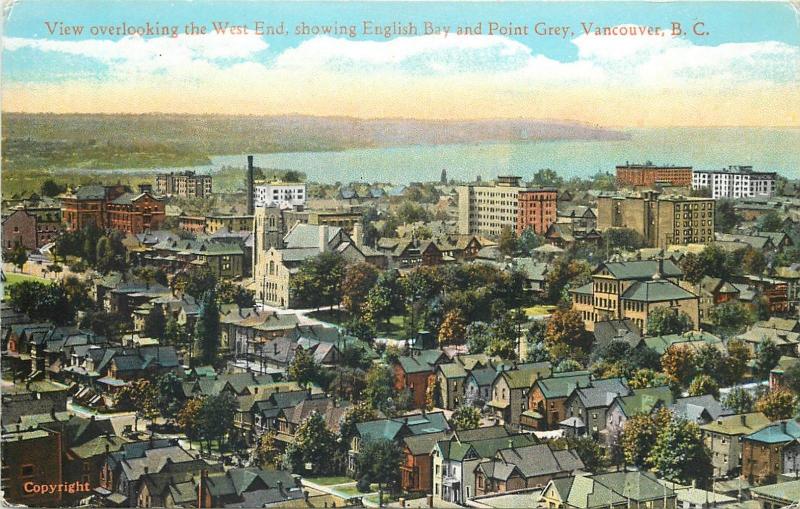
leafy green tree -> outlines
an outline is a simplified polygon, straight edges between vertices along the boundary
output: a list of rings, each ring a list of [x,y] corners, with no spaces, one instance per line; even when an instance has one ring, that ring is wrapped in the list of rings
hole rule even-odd
[[[182,272],[175,275],[172,280],[171,285],[174,290],[185,293],[199,299],[210,290],[214,290],[217,286],[217,279],[207,267],[193,267],[187,271]]]
[[[360,340],[371,344],[375,338],[377,333],[375,326],[370,322],[361,318],[354,318],[345,324],[345,328],[348,333]]]
[[[145,319],[143,332],[146,337],[160,339],[165,337],[166,320],[161,306],[157,304],[151,308],[150,312]]]
[[[796,397],[790,390],[780,387],[766,393],[760,398],[756,402],[755,406],[756,410],[763,413],[772,421],[787,419],[792,418],[796,404]]]
[[[17,243],[14,247],[12,251],[8,255],[7,260],[14,265],[21,272],[23,268],[28,259],[28,255],[26,250],[21,244]]]
[[[324,306],[332,306],[340,304],[342,295],[341,286],[345,269],[345,260],[339,253],[325,252],[303,262],[297,274],[291,281],[291,293],[301,306],[317,308]]]
[[[657,441],[660,429],[664,428],[671,419],[671,413],[665,409],[661,409],[652,414],[637,414],[630,417],[625,423],[622,435],[622,447],[627,464],[642,468],[649,468],[651,464],[650,459],[652,450]]]
[[[706,274],[705,268],[698,255],[694,253],[687,253],[680,262],[680,266],[686,280],[693,284],[699,283]]]
[[[767,267],[767,261],[762,251],[749,247],[743,253],[741,262],[743,271],[748,274],[761,275]]]
[[[725,357],[722,369],[725,378],[723,382],[726,385],[732,385],[741,382],[746,372],[748,363],[750,359],[750,351],[744,341],[736,339],[729,339],[727,345],[728,355]]]
[[[755,400],[749,391],[741,387],[734,387],[723,400],[722,402],[725,407],[731,410],[736,414],[749,413],[753,411],[755,404]]]
[[[696,423],[681,419],[672,419],[666,426],[661,429],[649,457],[649,462],[660,476],[672,481],[687,484],[695,482],[700,486],[707,486],[711,478],[713,471],[710,454],[703,441],[700,429]]]
[[[489,344],[493,337],[491,329],[486,323],[478,321],[470,324],[466,330],[467,344],[470,355],[471,354],[483,353]]]
[[[564,183],[564,179],[555,171],[548,168],[544,168],[536,171],[531,182],[534,187],[553,187],[560,188]]]
[[[763,215],[758,219],[758,225],[760,230],[766,232],[777,232],[781,231],[783,226],[783,222],[779,214],[775,210],[771,210]]]
[[[95,266],[97,270],[104,274],[115,270],[126,270],[126,250],[122,243],[120,234],[115,232],[109,235],[105,235],[99,238],[96,245]]]
[[[608,228],[604,234],[605,239],[610,249],[629,251],[634,251],[644,247],[644,237],[635,230],[628,228]]]
[[[456,430],[461,430],[478,428],[480,424],[480,419],[481,417],[480,412],[475,406],[459,406],[454,412],[450,421],[453,426]]]
[[[292,361],[288,368],[287,372],[289,380],[297,381],[300,386],[306,386],[313,383],[318,379],[319,373],[319,367],[314,360],[313,354],[301,347],[296,348]]]
[[[398,445],[391,440],[383,439],[376,439],[363,442],[360,447],[356,465],[356,473],[359,479],[363,479],[365,483],[378,483],[379,500],[382,502],[384,488],[394,491],[398,488],[401,476],[402,453]]]
[[[218,304],[235,304],[241,308],[252,308],[255,304],[255,296],[253,291],[245,289],[241,286],[230,281],[221,280],[216,283],[216,292]]]
[[[659,307],[649,313],[647,320],[647,324],[648,334],[656,336],[675,334],[681,334],[692,329],[693,326],[691,318],[684,312],[667,307]]]
[[[366,387],[364,390],[364,399],[373,408],[386,413],[391,407],[390,399],[395,396],[394,387],[394,378],[392,370],[388,366],[375,365],[366,373]]]
[[[391,317],[402,312],[404,303],[404,298],[403,288],[398,279],[397,274],[393,271],[387,271],[380,274],[374,286],[369,290],[366,303],[366,316],[377,325],[378,323],[383,322],[388,326]]]
[[[89,309],[85,313],[80,322],[80,327],[84,329],[90,329],[96,334],[113,341],[121,338],[124,331],[129,330],[129,317],[125,317],[118,313],[111,313],[104,310],[93,310]]]
[[[628,384],[631,389],[639,389],[651,387],[657,387],[671,384],[672,379],[663,373],[658,372],[652,369],[644,368],[634,372],[632,378],[629,379]]]
[[[780,351],[776,344],[769,338],[765,338],[757,347],[755,362],[755,369],[758,375],[762,378],[768,377],[770,372],[777,364],[780,359],[781,355]]]
[[[800,363],[795,363],[789,367],[784,371],[783,384],[788,388],[794,392],[800,394]]]
[[[154,419],[159,415],[158,398],[157,388],[148,379],[140,378],[129,382],[118,391],[115,398],[115,407],[120,410],[135,411],[135,416],[134,429],[138,428],[138,418]]]
[[[567,442],[570,449],[574,450],[583,463],[587,471],[593,473],[600,473],[609,466],[610,462],[609,458],[605,451],[595,439],[591,437],[568,437]]]
[[[733,276],[738,274],[741,269],[736,263],[734,259],[731,255],[716,244],[710,244],[698,256],[699,263],[705,275],[728,280]]]
[[[688,389],[689,396],[700,396],[710,394],[717,398],[719,395],[719,386],[713,377],[705,374],[697,374],[692,381]]]
[[[287,447],[284,459],[284,466],[296,474],[315,476],[329,474],[334,468],[334,462],[330,460],[334,458],[337,448],[337,443],[335,434],[329,430],[322,415],[317,412],[314,412],[300,424],[295,435],[294,442]]]
[[[195,441],[200,440],[201,452],[202,454],[202,428],[200,420],[201,411],[203,407],[204,398],[200,397],[196,397],[187,401],[177,415],[177,424],[190,441]]]
[[[214,363],[217,359],[217,354],[220,346],[219,342],[220,338],[220,315],[215,293],[213,288],[203,295],[195,324],[194,339],[198,348],[200,362],[205,365]]]
[[[211,440],[217,440],[221,445],[229,430],[233,429],[233,425],[234,417],[238,407],[238,403],[234,395],[226,391],[213,396],[209,396],[204,399],[200,410],[199,417],[204,438],[206,439],[209,450],[211,449]],[[222,450],[222,444],[219,449]]]
[[[38,281],[22,281],[14,286],[10,292],[9,301],[14,310],[27,314],[33,321],[50,321],[58,325],[63,325],[69,323],[74,319],[76,310],[70,301],[63,283],[47,285]]]
[[[663,372],[670,378],[684,387],[688,385],[694,377],[696,373],[694,358],[694,352],[684,345],[671,345],[662,356],[661,361]]]
[[[342,448],[349,449],[351,440],[356,434],[357,431],[356,424],[376,420],[380,417],[377,411],[365,401],[359,401],[346,412],[340,424],[340,434],[342,438]]]
[[[517,237],[515,231],[509,226],[505,226],[501,231],[498,242],[498,247],[501,253],[506,256],[513,256],[517,249]]]
[[[705,344],[696,352],[693,359],[695,364],[695,368],[698,375],[705,375],[710,377],[718,383],[725,379],[725,372],[724,368],[725,362],[725,358],[718,348],[709,344]]]
[[[544,237],[536,234],[532,228],[528,227],[522,232],[517,240],[517,250],[529,256],[532,254],[533,250],[539,247],[545,243]]]
[[[54,197],[65,192],[66,190],[66,186],[57,184],[53,179],[47,179],[40,185],[40,192],[43,196],[50,197]]]
[[[170,371],[157,379],[155,384],[157,403],[160,414],[166,419],[172,420],[176,419],[179,412],[183,406],[184,394],[182,384],[182,379]]]
[[[259,437],[256,447],[253,453],[255,462],[257,466],[263,469],[272,469],[280,467],[283,457],[281,450],[277,445],[276,432],[271,430]]]
[[[753,321],[752,316],[744,305],[739,302],[733,301],[729,301],[716,306],[711,310],[710,315],[716,331],[721,335],[727,337],[741,333],[750,325],[752,325]]]
[[[547,302],[555,303],[561,300],[564,295],[565,290],[578,287],[590,280],[591,269],[587,262],[580,260],[574,260],[565,255],[557,260],[545,277],[545,285],[547,289]]]
[[[730,233],[739,225],[743,222],[744,218],[735,211],[733,200],[723,199],[716,200],[715,213],[715,222],[716,230],[725,233]]]

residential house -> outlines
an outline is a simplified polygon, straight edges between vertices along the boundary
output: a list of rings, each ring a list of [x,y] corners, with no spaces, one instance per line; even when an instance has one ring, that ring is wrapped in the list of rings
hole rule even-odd
[[[584,464],[573,449],[555,449],[549,444],[540,444],[521,447],[514,446],[513,441],[510,447],[501,449],[496,452],[493,458],[478,464],[475,470],[476,484],[476,496],[494,492],[505,492],[534,487],[543,487],[554,478],[566,477],[584,468]]]
[[[670,408],[674,416],[696,423],[700,425],[717,420],[721,417],[732,415],[733,411],[725,407],[712,395],[707,394],[705,395],[684,397],[676,399]]]
[[[53,241],[60,235],[62,230],[60,209],[56,207],[49,208],[18,208],[2,219],[2,247],[5,252],[18,245],[29,251],[34,251]]]
[[[629,509],[676,509],[676,494],[671,488],[661,483],[655,475],[649,472],[632,471],[630,472],[614,472],[589,476],[580,475],[552,480],[542,491],[540,506],[555,509],[588,509],[619,508],[625,507]]]
[[[743,437],[751,434],[769,425],[770,421],[763,413],[754,412],[741,414],[722,416],[700,426],[704,442],[711,454],[711,459],[714,470],[714,477],[726,477],[739,474],[742,466],[742,447]]]
[[[569,418],[577,419],[577,421],[568,423],[568,427],[584,427],[587,433],[594,435],[604,431],[607,423],[607,413],[613,403],[618,397],[632,394],[623,378],[608,378],[610,379],[593,380],[590,386],[581,388],[575,388],[564,404],[569,414]],[[565,426],[562,421],[561,428]]]
[[[433,489],[433,464],[431,452],[436,443],[449,437],[450,431],[440,431],[442,432],[420,434],[406,437],[402,439],[402,451],[403,461],[400,468],[402,476],[401,483],[402,489],[407,492],[432,493]]]
[[[776,480],[778,476],[786,471],[786,467],[791,466],[794,470],[794,464],[786,465],[786,461],[795,458],[794,454],[784,455],[786,448],[795,445],[800,436],[800,425],[797,421],[789,419],[773,423],[743,437],[742,442],[742,476],[751,483],[758,484],[767,484]],[[793,448],[789,448],[790,453]]]
[[[439,387],[439,400],[437,405],[449,410],[453,410],[464,404],[465,394],[465,384],[468,373],[464,366],[459,363],[453,362],[454,363],[440,364],[436,367],[436,375]]]
[[[800,365],[800,358],[782,355],[778,361],[777,365],[770,371],[769,380],[770,391],[785,385],[784,377],[786,372],[791,369],[793,369]]]
[[[521,416],[520,424],[522,429],[529,430],[541,431],[558,429],[558,425],[567,415],[565,403],[569,395],[578,387],[588,387],[590,383],[590,373],[586,371],[569,371],[571,372],[553,373],[551,377],[537,379],[529,391],[527,409]]]
[[[484,367],[470,370],[465,380],[465,394],[464,399],[466,403],[481,408],[492,399],[492,386],[498,375],[498,369],[492,366]]]
[[[800,480],[793,480],[750,488],[750,494],[753,500],[758,503],[761,509],[776,509],[795,506],[800,498]]]
[[[329,430],[338,434],[340,424],[344,416],[353,405],[348,402],[340,402],[332,398],[313,398],[309,391],[306,398],[293,406],[280,409],[274,421],[277,427],[276,444],[280,449],[285,450],[286,446],[294,441],[299,426],[313,413],[320,414],[324,419]]]
[[[204,508],[249,507],[267,507],[273,504],[279,505],[303,499],[304,495],[297,482],[290,472],[283,470],[265,470],[254,466],[244,468],[234,468],[225,472],[210,473],[202,471],[196,491],[196,499],[192,507]]]
[[[607,444],[617,444],[625,425],[630,418],[639,415],[650,415],[660,409],[670,407],[675,399],[669,386],[659,386],[632,390],[629,394],[616,397],[606,412],[606,420],[605,427]]]
[[[486,459],[493,458],[498,450],[512,446],[521,447],[538,444],[538,440],[531,434],[514,433],[505,426],[496,425],[477,429],[455,431],[450,438],[437,442],[431,453],[433,460],[433,494],[434,504],[439,500],[454,503],[462,503],[475,496],[476,491],[475,470],[478,464]]]
[[[450,361],[442,350],[430,349],[422,350],[410,349],[408,355],[399,356],[392,366],[394,374],[394,387],[397,392],[409,390],[413,408],[425,408],[428,384],[433,382],[438,365]]]
[[[552,365],[548,362],[541,363],[515,364],[512,368],[501,371],[495,379],[492,386],[492,400],[486,404],[494,410],[497,418],[513,429],[519,429],[521,414],[527,410],[527,393],[535,381],[540,378],[546,378],[552,374]]]

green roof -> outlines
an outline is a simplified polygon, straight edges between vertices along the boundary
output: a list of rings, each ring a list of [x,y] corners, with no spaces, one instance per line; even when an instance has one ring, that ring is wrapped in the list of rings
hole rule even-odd
[[[674,496],[674,491],[659,483],[655,475],[648,472],[636,471],[631,472],[615,472],[597,475],[593,476],[594,480],[622,495],[626,499],[630,499],[637,502],[641,502],[656,499],[660,499],[666,496]]]
[[[664,406],[668,406],[673,403],[674,398],[669,386],[658,386],[649,388],[637,389],[630,395],[618,398],[617,401],[625,415],[629,417],[639,414],[649,414],[658,408]]]
[[[432,371],[435,364],[444,353],[441,350],[435,349],[416,351],[413,356],[406,355],[398,357],[398,362],[406,373],[418,373],[428,371]]]
[[[457,378],[466,378],[467,372],[461,364],[453,363],[439,365],[438,368],[446,378],[450,379]]]
[[[625,300],[647,302],[660,302],[693,299],[698,297],[668,280],[658,280],[646,281],[633,283],[622,295],[620,298]]]
[[[539,387],[544,397],[548,399],[559,398],[566,398],[576,387],[586,387],[590,385],[590,373],[587,371],[574,371],[570,372],[557,373],[548,378],[540,378],[533,384]]]
[[[668,259],[663,261],[663,265],[659,268],[659,261],[655,260],[641,260],[625,262],[605,262],[595,273],[599,273],[604,268],[608,270],[611,275],[617,279],[624,280],[650,280],[660,270],[664,277],[680,277],[684,274],[675,264],[672,260]]]
[[[751,488],[750,490],[751,494],[761,497],[766,497],[779,500],[784,501],[788,504],[796,503],[800,498],[800,480],[794,480],[796,481],[791,481]]]
[[[99,436],[79,446],[70,449],[73,454],[82,459],[84,459],[100,455],[106,453],[106,446],[108,446],[108,452],[114,452],[120,450],[123,444],[129,442],[125,438],[114,436],[109,437],[103,436]]]
[[[788,442],[800,438],[800,425],[796,420],[789,420],[777,422],[748,435],[745,438],[749,440],[767,443],[775,444]]]
[[[669,347],[675,344],[683,343],[689,345],[701,346],[705,344],[717,345],[722,346],[722,340],[718,337],[706,332],[691,331],[683,334],[674,334],[661,336],[647,337],[643,339],[646,346],[654,350],[659,354],[663,354]]]
[[[626,499],[619,494],[599,483],[596,483],[591,477],[577,476],[551,480],[551,485],[558,493],[560,498],[563,500],[566,506],[581,509],[606,508],[625,503]]]
[[[506,379],[510,389],[530,388],[537,379],[542,376],[549,376],[552,371],[551,363],[547,362],[517,365],[517,369],[513,369],[500,373]]]

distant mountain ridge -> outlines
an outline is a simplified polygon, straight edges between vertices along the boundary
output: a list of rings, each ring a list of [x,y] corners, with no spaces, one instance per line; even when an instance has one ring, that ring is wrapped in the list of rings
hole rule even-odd
[[[48,142],[84,143],[91,141],[101,144],[169,147],[178,150],[214,155],[233,154],[247,152],[278,152],[340,150],[358,148],[491,142],[510,142],[568,140],[622,140],[628,137],[624,132],[567,121],[551,121],[516,119],[476,120],[361,119],[345,117],[320,117],[297,115],[269,116],[248,116],[153,114],[132,115],[3,113],[3,139],[26,139]]]

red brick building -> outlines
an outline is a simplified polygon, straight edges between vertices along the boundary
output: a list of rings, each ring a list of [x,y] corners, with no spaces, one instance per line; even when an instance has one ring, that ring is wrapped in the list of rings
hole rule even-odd
[[[112,229],[133,234],[139,234],[150,228],[157,229],[165,218],[165,205],[163,201],[153,197],[148,191],[137,195],[133,193],[125,193],[106,204],[107,212],[107,226]]]
[[[667,184],[673,186],[679,186],[690,187],[692,184],[692,167],[676,166],[657,166],[648,161],[644,164],[628,164],[616,166],[616,180],[618,185],[623,186],[646,187],[653,187],[656,183]]]
[[[123,185],[110,186],[88,185],[79,187],[76,191],[61,196],[62,206],[62,219],[68,231],[76,231],[90,225],[102,228],[107,228],[106,213],[106,205],[130,190]]]
[[[543,235],[552,223],[556,222],[557,214],[557,201],[558,193],[556,189],[527,189],[519,191],[518,196],[516,227],[516,234],[521,234],[526,228],[531,227],[536,234]]]
[[[2,235],[3,249],[11,249],[18,244],[29,250],[35,250],[55,240],[61,234],[60,210],[56,208],[28,208],[15,210],[2,221]]]

